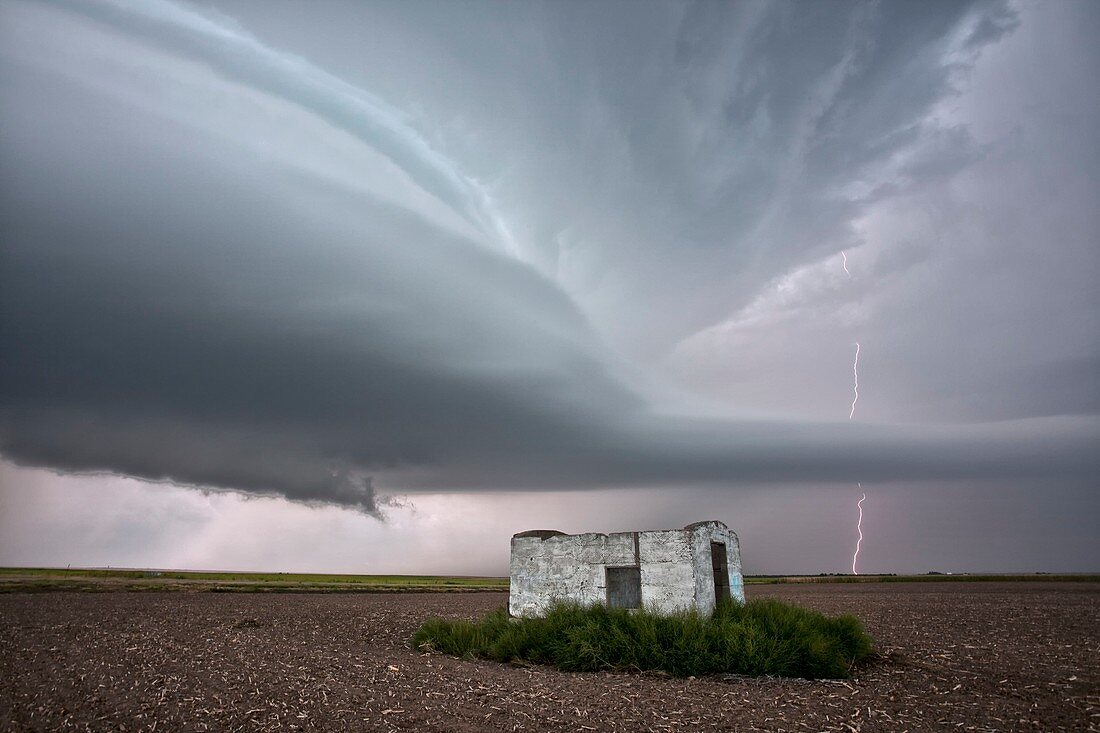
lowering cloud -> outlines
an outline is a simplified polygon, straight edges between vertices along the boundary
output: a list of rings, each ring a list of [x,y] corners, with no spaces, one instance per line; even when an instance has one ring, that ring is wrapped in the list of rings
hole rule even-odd
[[[861,6],[706,5],[682,7],[531,6],[464,21],[455,6],[355,8],[332,38],[338,48],[342,25],[380,40],[350,82],[303,60],[324,48],[283,51],[242,29],[262,18],[234,20],[175,3],[34,2],[5,5],[0,76],[0,219],[4,234],[0,288],[0,450],[13,461],[375,509],[373,490],[509,489],[770,481],[930,479],[1097,475],[1096,365],[1095,300],[1078,265],[1095,268],[1095,215],[1086,207],[1035,201],[1036,217],[1061,221],[1061,270],[1033,266],[1037,254],[980,212],[999,165],[1017,173],[1027,167],[979,138],[951,103],[979,59],[1021,28],[1019,15],[1000,3]],[[1037,354],[1013,343],[987,344],[976,358],[958,349],[1012,292],[1018,267],[1032,268],[1040,284],[1070,286],[1038,301],[1039,320],[1066,314],[1061,333],[1075,345]],[[877,424],[842,424],[847,355],[829,365],[829,343],[847,354],[846,328],[865,325],[861,403]],[[919,298],[944,262],[943,283],[974,285],[956,330],[933,304],[934,333]],[[843,247],[864,291],[851,303],[827,273]],[[880,405],[905,394],[915,406],[936,397],[954,406],[931,415],[904,406],[874,413],[873,389]],[[930,210],[940,238],[919,235],[913,207]],[[950,389],[960,366],[973,384],[970,407]],[[814,363],[769,365],[789,353],[794,336]],[[836,407],[818,409],[819,381],[837,385]],[[874,375],[877,358],[923,355]],[[1017,377],[996,371],[1005,353],[1019,356]],[[1069,380],[1081,398],[1071,410],[1059,396]],[[1058,384],[1024,378],[1030,371],[1062,375]],[[1095,150],[1081,175],[1095,189]],[[510,43],[507,30],[536,37]],[[899,330],[913,340],[890,349]]]

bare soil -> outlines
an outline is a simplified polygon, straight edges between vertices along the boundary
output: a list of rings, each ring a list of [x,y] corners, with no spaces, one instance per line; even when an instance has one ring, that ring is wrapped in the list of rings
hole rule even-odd
[[[0,730],[184,731],[265,730],[556,731],[948,731],[1100,731],[1100,583],[952,583],[753,586],[748,593],[800,603],[830,614],[855,613],[875,639],[881,656],[844,682],[719,677],[681,680],[649,675],[563,673],[549,668],[510,666],[420,653],[407,647],[408,637],[428,615],[474,619],[506,602],[506,594],[389,594],[53,593],[0,595]]]

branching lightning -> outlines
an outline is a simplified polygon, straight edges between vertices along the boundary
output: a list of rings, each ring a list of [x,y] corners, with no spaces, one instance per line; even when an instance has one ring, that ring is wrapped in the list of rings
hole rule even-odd
[[[861,499],[857,503],[859,513],[857,523],[857,528],[858,536],[852,563],[852,574],[858,575],[857,565],[861,544],[863,538],[862,529],[863,510],[862,505],[866,498],[866,494],[862,493]],[[857,483],[857,486],[862,490],[861,483]]]
[[[852,560],[852,573],[858,576],[857,564],[863,537],[862,528],[863,511],[862,506],[867,494],[862,492],[862,484],[857,481],[857,486],[860,490],[862,495],[857,504],[858,511],[857,530],[858,536]],[[858,367],[861,344],[857,341],[855,345],[855,352],[853,364],[853,397],[850,408],[849,420],[853,420],[859,397],[859,374]],[[847,276],[851,279],[851,273],[848,267],[846,251],[842,250],[842,266]]]
[[[856,347],[853,365],[853,376],[854,380],[853,385],[853,390],[854,394],[849,417],[849,420],[853,419],[856,407],[859,397],[859,382],[858,365],[860,350],[860,343],[856,342]]]

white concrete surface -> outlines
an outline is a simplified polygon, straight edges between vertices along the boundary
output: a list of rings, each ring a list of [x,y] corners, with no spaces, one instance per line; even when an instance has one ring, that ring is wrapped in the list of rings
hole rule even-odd
[[[595,534],[568,535],[550,530],[525,532],[512,537],[511,547],[509,612],[514,616],[542,616],[555,601],[568,600],[588,605],[607,602],[606,568],[632,566],[640,567],[642,603],[646,609],[660,614],[693,608],[704,614],[711,613],[715,604],[715,587],[711,561],[711,542],[723,543],[726,548],[730,592],[734,599],[744,602],[743,582],[738,537],[720,521],[694,523],[683,529]]]

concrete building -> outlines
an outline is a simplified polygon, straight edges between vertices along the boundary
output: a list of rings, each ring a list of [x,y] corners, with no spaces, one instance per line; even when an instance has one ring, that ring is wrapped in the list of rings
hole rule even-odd
[[[574,601],[587,605],[601,603],[614,607],[637,608],[641,606],[661,614],[691,608],[705,614],[712,612],[717,599],[731,598],[744,602],[744,593],[738,537],[723,522],[706,521],[692,524],[680,530],[665,530],[569,535],[553,530],[533,530],[513,535],[511,546],[509,611],[512,616],[541,616],[558,600]]]

